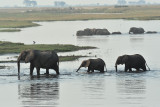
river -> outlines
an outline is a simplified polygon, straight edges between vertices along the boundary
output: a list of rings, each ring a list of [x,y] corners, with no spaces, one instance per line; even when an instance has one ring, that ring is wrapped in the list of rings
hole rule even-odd
[[[99,49],[84,50],[73,52],[62,53],[58,53],[58,55],[85,55],[92,56],[90,58],[101,58],[105,61],[108,71],[107,73],[102,74],[97,71],[94,73],[86,74],[86,68],[81,68],[80,73],[75,72],[83,60],[88,59],[89,58],[81,58],[79,60],[67,62],[60,62],[60,71],[61,75],[57,76],[53,75],[46,77],[42,74],[39,79],[36,75],[36,71],[34,71],[34,76],[32,77],[29,76],[29,64],[21,64],[21,73],[19,78],[17,75],[17,68],[16,63],[1,63],[0,66],[6,66],[6,68],[0,69],[0,106],[5,107],[38,107],[42,106],[47,107],[53,106],[54,107],[107,107],[105,106],[114,107],[159,107],[160,94],[158,94],[160,89],[160,48],[159,50],[160,42],[160,33],[154,34],[130,35],[128,33],[130,27],[143,27],[147,31],[156,31],[160,32],[160,21],[158,20],[143,21],[123,20],[93,20],[89,21],[67,21],[45,22],[34,22],[42,25],[37,27],[25,28],[20,32],[10,33],[0,33],[0,40],[2,41],[21,42],[27,44],[32,44],[34,40],[38,44],[70,44],[82,46],[95,46]],[[114,66],[117,57],[124,54],[138,54],[136,53],[143,55],[145,59],[151,70],[152,71],[148,71],[139,73],[127,73],[123,72],[124,68],[124,65],[117,66],[119,71],[116,74]],[[122,35],[96,36],[88,37],[90,36],[76,37],[76,31],[85,29],[86,28],[107,28],[111,32],[118,31],[122,32]],[[6,55],[1,55],[0,58],[2,60],[15,60],[15,56],[18,54],[8,54]],[[41,74],[45,73],[45,69],[41,69]],[[50,70],[50,74],[55,74],[54,70]]]

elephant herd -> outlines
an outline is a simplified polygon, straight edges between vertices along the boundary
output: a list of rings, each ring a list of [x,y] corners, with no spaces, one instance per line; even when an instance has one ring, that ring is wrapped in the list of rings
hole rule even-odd
[[[99,35],[108,35],[113,34],[111,35],[118,34],[122,34],[122,33],[118,31],[119,32],[114,32],[110,33],[107,29],[91,29],[87,28],[87,29],[77,31],[76,35],[79,36],[84,36]],[[144,29],[140,27],[141,28],[135,27],[131,27],[129,31],[129,34],[145,34],[143,33],[149,34],[158,33],[155,31],[147,31],[146,33]]]
[[[33,71],[35,67],[37,71],[37,75],[40,75],[40,68],[42,68],[46,69],[46,75],[49,75],[49,69],[53,69],[55,70],[57,75],[59,75],[59,58],[56,52],[54,51],[49,51],[31,50],[26,50],[21,52],[17,60],[18,72],[18,76],[20,73],[20,61],[24,61],[26,63],[30,63],[30,75],[33,75]],[[147,65],[149,71],[150,69],[147,64],[143,56],[139,54],[136,54],[132,55],[123,55],[118,57],[115,63],[115,68],[117,73],[117,65],[121,64],[125,64],[125,72],[130,71],[132,71],[132,68],[134,68],[138,71],[140,70],[147,71],[146,67]],[[87,73],[88,72],[94,72],[94,70],[97,70],[101,72],[101,73],[105,72],[104,69],[105,67],[107,72],[107,70],[106,65],[104,61],[100,58],[96,58],[98,59],[92,59],[84,60],[79,67],[76,72],[78,72],[81,67],[88,67]]]

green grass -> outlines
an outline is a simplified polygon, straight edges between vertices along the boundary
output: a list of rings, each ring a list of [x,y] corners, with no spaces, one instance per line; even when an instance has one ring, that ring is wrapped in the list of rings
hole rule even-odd
[[[22,30],[18,29],[0,29],[0,32],[20,32]]]
[[[88,56],[77,56],[73,55],[71,56],[59,56],[60,62],[69,61],[73,61],[79,59],[77,58],[86,57]]]
[[[40,26],[38,24],[34,23],[31,21],[22,21],[8,20],[0,20],[0,28],[20,28],[29,27]]]
[[[59,60],[60,62],[69,61],[73,61],[79,59],[77,58],[85,57],[89,57],[87,56],[80,56],[73,55],[69,56],[59,56]],[[17,61],[15,60],[10,60],[6,61],[0,61],[0,63],[17,63]],[[15,57],[18,58],[18,56]],[[1,65],[0,68],[1,70]]]
[[[55,50],[57,52],[66,52],[75,51],[89,49],[95,49],[95,47],[88,47],[90,46],[81,47],[72,45],[68,45],[52,44],[48,45],[44,44],[26,45],[22,43],[15,43],[3,41],[0,41],[0,54],[6,54],[19,53],[24,50],[34,49],[37,50],[44,50],[42,51],[49,50]],[[81,57],[88,57],[86,56],[78,56],[72,55],[70,56],[59,56],[60,60],[60,62],[67,61],[72,61],[77,59]],[[0,63],[14,63],[17,61],[13,60],[9,60],[11,61],[0,61]],[[17,56],[14,57],[17,58]]]
[[[45,44],[40,44],[30,45],[26,45],[22,43],[16,43],[8,42],[0,41],[0,54],[15,53],[19,53],[24,50],[34,49],[37,50],[55,50],[57,52],[67,52],[80,50],[89,49],[93,49],[96,47],[81,47],[72,45],[68,45],[52,44],[47,45]]]

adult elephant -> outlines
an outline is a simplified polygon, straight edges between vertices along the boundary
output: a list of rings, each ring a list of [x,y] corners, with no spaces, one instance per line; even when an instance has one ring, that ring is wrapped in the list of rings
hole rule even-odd
[[[129,34],[133,33],[131,34],[143,34],[145,32],[143,28],[139,28],[134,27],[130,28],[129,33]]]
[[[103,73],[104,71],[104,65],[105,67],[107,72],[107,69],[105,63],[101,58],[96,58],[98,59],[92,59],[84,60],[81,64],[79,68],[78,68],[76,72],[78,72],[81,67],[88,67],[88,68],[87,72],[91,72],[90,71],[94,72],[94,70],[98,70]]]
[[[31,50],[24,50],[26,51],[22,51],[19,56],[17,60],[18,72],[18,76],[20,72],[20,61],[24,61],[25,63],[29,63],[30,61],[30,75],[34,75],[33,74],[34,67],[36,67],[37,71],[37,75],[40,75],[40,68],[45,68],[46,70],[46,74],[49,74],[49,69],[54,69],[56,72],[56,74],[59,74],[59,58],[56,52],[54,51],[47,51]]]
[[[110,35],[110,32],[106,29],[94,29],[96,28],[92,29],[87,28],[87,29],[77,31],[76,35],[79,36],[85,36],[98,35]]]
[[[133,55],[123,55],[118,57],[115,64],[116,71],[117,73],[117,65],[121,64],[125,64],[125,72],[127,72],[127,70],[133,71],[132,70],[132,68],[134,68],[138,71],[141,69],[143,69],[143,71],[146,71],[146,66],[147,66],[149,70],[150,70],[150,69],[147,64],[143,56],[139,54],[135,54]]]

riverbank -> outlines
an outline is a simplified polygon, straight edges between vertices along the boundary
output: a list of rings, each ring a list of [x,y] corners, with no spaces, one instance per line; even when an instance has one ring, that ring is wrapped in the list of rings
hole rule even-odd
[[[88,56],[78,56],[72,55],[70,56],[59,56],[59,60],[60,62],[71,61],[77,60],[79,58],[86,57],[90,57]],[[17,63],[17,60],[8,60],[6,61],[0,61],[0,63]],[[0,69],[3,69],[4,66],[0,66]],[[17,56],[13,56],[17,59],[19,57]]]
[[[50,50],[55,50],[57,52],[69,52],[81,50],[90,49],[94,49],[97,47],[91,47],[87,46],[83,47],[71,45],[67,45],[53,44],[48,45],[44,44],[40,44],[26,45],[22,43],[14,43],[10,42],[0,41],[0,54],[8,54],[19,53],[24,50],[27,50],[32,49],[45,51]],[[70,56],[60,56],[60,61],[72,61],[77,59],[81,57],[87,57],[85,56],[80,56],[72,55]],[[12,63],[16,61],[12,60],[10,61],[1,61],[0,63]]]
[[[9,17],[11,16],[6,16],[6,20],[0,20],[0,28],[24,28],[28,27],[41,26],[38,24],[34,23],[31,21],[15,20],[10,20]]]
[[[160,5],[146,5],[144,6],[127,6],[121,7],[116,6],[96,7],[74,7],[58,8],[48,7],[32,8],[34,7],[28,8],[1,8],[0,11],[0,28],[22,28],[26,27],[39,26],[39,25],[33,22],[38,21],[65,21],[84,20],[88,20],[107,19],[119,19],[138,20],[159,20],[160,18]]]
[[[20,32],[21,30],[22,29],[18,29],[12,28],[14,29],[11,28],[9,29],[0,29],[0,32]]]

